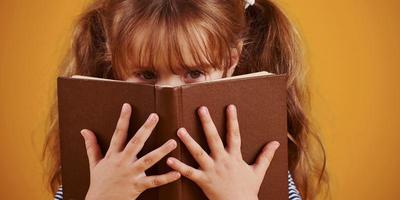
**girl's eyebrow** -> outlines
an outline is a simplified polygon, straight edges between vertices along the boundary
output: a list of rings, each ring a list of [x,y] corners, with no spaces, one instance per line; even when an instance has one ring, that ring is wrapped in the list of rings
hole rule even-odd
[[[174,69],[178,72],[180,72],[188,70],[203,70],[208,71],[210,67],[211,66],[206,67],[198,66],[186,66],[182,67],[179,67]],[[156,72],[157,71],[155,67],[149,66],[150,67],[144,66],[140,66],[136,67],[133,67],[132,70],[133,73],[137,72],[150,71]]]
[[[134,67],[131,69],[133,73],[134,72],[149,71],[156,71],[154,67],[147,67],[141,66],[139,67]]]

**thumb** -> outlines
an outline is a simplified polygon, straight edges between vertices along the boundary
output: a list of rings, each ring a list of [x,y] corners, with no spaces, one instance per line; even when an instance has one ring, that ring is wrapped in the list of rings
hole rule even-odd
[[[82,131],[81,129],[81,134],[83,137],[85,141],[85,145],[89,162],[90,172],[94,168],[101,159],[102,157],[100,149],[97,143],[97,140],[95,134],[91,131],[87,129],[83,129]]]
[[[257,175],[264,177],[267,170],[274,156],[275,152],[279,146],[280,145],[279,142],[275,141],[271,142],[270,142],[266,145],[264,147],[262,151],[259,155],[256,161],[253,165],[253,167]]]

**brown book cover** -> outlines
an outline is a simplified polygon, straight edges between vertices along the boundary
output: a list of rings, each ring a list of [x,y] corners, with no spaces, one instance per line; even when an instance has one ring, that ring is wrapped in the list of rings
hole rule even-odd
[[[287,117],[286,90],[287,74],[277,75],[264,72],[259,72],[200,83],[196,83],[173,87],[143,84],[114,80],[79,77],[61,77],[57,78],[61,158],[63,192],[64,200],[84,199],[90,183],[88,160],[84,143],[80,130],[86,128],[91,130],[95,133],[103,155],[105,155],[119,116],[122,104],[126,102],[132,105],[132,111],[127,142],[144,122],[150,113],[154,112],[158,114],[160,120],[139,154],[138,158],[155,149],[171,138],[175,139],[178,144],[177,148],[152,167],[146,171],[147,175],[162,174],[172,169],[166,164],[166,158],[172,156],[197,169],[198,165],[184,145],[176,135],[177,130],[181,127],[185,127],[194,139],[209,153],[209,149],[196,111],[202,105],[207,106],[220,135],[225,145],[226,118],[225,113],[227,105],[232,104],[237,105],[238,118],[242,141],[241,148],[243,159],[249,164],[253,164],[257,156],[264,145],[273,140],[279,141],[281,145],[276,152],[262,183],[258,196],[260,200],[273,200],[288,199]],[[167,200],[171,199],[182,200],[198,200],[207,199],[199,187],[186,177],[182,176],[177,181],[155,188],[147,190],[140,195],[138,199],[143,200]]]

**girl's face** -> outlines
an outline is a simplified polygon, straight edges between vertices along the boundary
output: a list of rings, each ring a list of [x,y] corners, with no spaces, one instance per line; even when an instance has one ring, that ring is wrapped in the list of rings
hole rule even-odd
[[[177,74],[174,73],[170,70],[165,67],[160,69],[159,71],[154,71],[151,68],[147,69],[142,69],[142,68],[126,79],[126,81],[132,82],[143,83],[149,83],[159,85],[178,86],[191,83],[202,82],[222,78],[223,74],[223,70],[213,69],[206,71],[202,71],[198,69],[183,70]],[[227,73],[227,76],[231,76],[233,73]]]
[[[168,67],[158,67],[157,69],[151,68],[145,68],[141,67],[141,68],[134,69],[133,73],[125,79],[125,81],[139,83],[148,83],[158,85],[178,86],[186,84],[201,82],[222,78],[224,70],[220,69],[216,69],[210,68],[206,71],[201,70],[201,68],[196,68],[194,67],[188,70],[182,68],[179,72],[175,73],[171,71]],[[238,53],[235,50],[231,52],[233,65],[227,69],[226,77],[232,76],[239,59]]]

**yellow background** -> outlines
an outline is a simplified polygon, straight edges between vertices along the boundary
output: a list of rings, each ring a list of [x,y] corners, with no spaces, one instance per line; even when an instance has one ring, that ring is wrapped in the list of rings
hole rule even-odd
[[[305,40],[308,60],[311,66],[311,79],[313,98],[313,114],[319,125],[327,150],[333,199],[397,199],[400,157],[398,153],[400,136],[398,125],[400,110],[400,94],[398,77],[400,60],[400,15],[398,11],[400,7],[400,1],[396,0],[376,1],[372,0],[300,1],[283,0],[279,2],[298,26]],[[52,197],[43,189],[41,166],[39,161],[43,137],[43,118],[48,106],[50,93],[53,88],[56,65],[61,61],[68,43],[73,21],[87,2],[82,0],[33,1],[23,0],[1,0],[0,5],[0,165],[0,199],[48,199]]]

